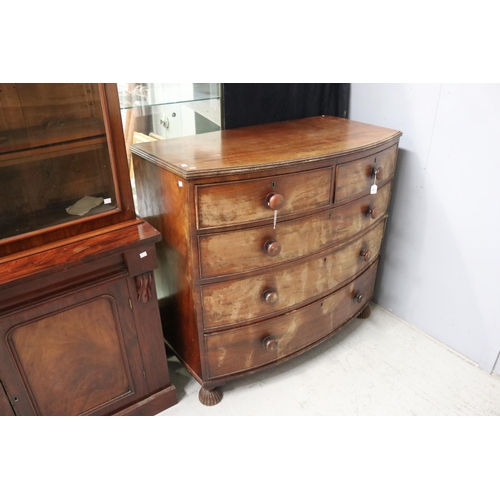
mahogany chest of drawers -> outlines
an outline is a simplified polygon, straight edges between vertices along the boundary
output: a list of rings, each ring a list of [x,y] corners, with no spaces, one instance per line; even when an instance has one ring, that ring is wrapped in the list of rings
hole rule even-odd
[[[373,294],[379,254],[384,232],[401,132],[330,116],[322,116],[229,130],[132,146],[139,214],[162,234],[156,278],[165,338],[171,348],[201,385],[200,401],[208,406],[218,403],[222,396],[219,388],[231,379],[269,367],[307,350],[331,336],[352,319],[369,312],[368,303]]]

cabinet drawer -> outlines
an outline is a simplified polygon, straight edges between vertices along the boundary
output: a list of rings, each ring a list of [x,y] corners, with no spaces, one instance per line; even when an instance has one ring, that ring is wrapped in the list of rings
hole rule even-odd
[[[199,236],[199,244],[201,277],[206,278],[229,275],[264,268],[305,256],[346,240],[370,226],[386,213],[389,202],[392,183],[387,183],[374,195],[369,195],[345,205],[307,217],[281,222],[273,229],[272,223],[267,226]]]
[[[376,174],[377,182],[379,186],[392,177],[395,170],[397,154],[397,145],[394,146],[375,154],[353,161],[337,165],[336,173],[335,202],[346,200],[364,194],[369,193],[371,187],[374,183],[374,175],[375,169],[378,169]]]
[[[311,259],[300,263],[295,262],[253,277],[216,283],[202,287],[203,318],[205,329],[240,323],[276,314],[277,312],[291,308],[322,294],[326,294],[367,267],[378,255],[386,221],[381,220],[368,232],[339,247],[334,248]]]
[[[274,216],[274,209],[269,207],[268,202],[272,207],[278,206],[278,218],[284,215],[297,214],[310,210],[328,206],[330,202],[333,174],[333,169],[329,168],[300,173],[272,176],[263,179],[205,185],[196,187],[196,194],[198,221],[198,228],[218,227],[245,223],[268,219],[272,220]]]
[[[377,266],[377,262],[355,280],[332,294],[307,306],[275,318],[255,324],[205,336],[209,377],[214,378],[255,368],[285,357],[320,340],[340,327],[362,309],[373,294]]]

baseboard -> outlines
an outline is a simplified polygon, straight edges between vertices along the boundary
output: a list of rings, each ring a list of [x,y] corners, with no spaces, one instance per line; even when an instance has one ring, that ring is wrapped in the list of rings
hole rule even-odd
[[[175,388],[172,384],[166,388],[133,405],[121,410],[113,415],[116,416],[152,416],[157,414],[178,403]]]

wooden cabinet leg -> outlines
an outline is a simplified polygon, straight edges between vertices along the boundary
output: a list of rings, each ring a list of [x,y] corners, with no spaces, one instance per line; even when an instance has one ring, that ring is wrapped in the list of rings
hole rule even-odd
[[[222,392],[218,388],[214,388],[210,390],[203,387],[200,388],[199,395],[199,400],[203,405],[208,406],[213,406],[217,404],[221,401],[222,397]]]
[[[357,317],[357,318],[362,319],[367,319],[371,314],[371,309],[369,305],[367,305],[359,314]]]

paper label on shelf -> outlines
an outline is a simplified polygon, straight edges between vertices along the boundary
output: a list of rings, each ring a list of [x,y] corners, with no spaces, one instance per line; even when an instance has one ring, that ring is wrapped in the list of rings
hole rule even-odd
[[[110,198],[105,198],[103,203],[106,204],[110,204],[112,201],[112,199]]]

